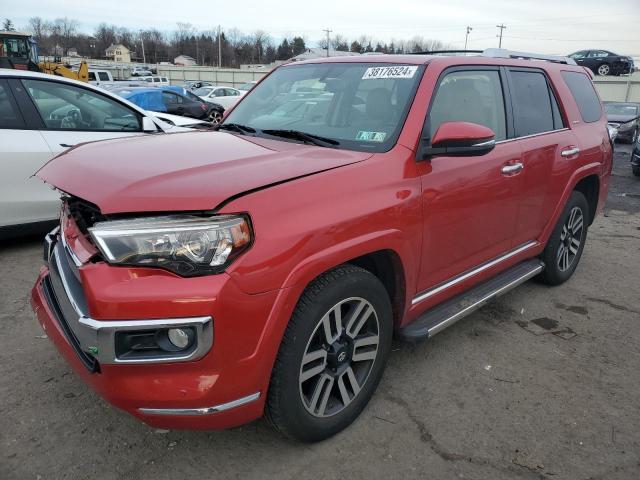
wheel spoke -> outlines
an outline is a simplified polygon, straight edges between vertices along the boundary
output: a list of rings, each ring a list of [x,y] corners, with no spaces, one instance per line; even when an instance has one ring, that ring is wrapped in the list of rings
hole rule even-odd
[[[355,310],[349,319],[347,325],[346,332],[349,337],[354,338],[357,336],[364,325],[369,318],[374,312],[373,308],[370,304],[362,302]]]
[[[300,384],[322,372],[326,369],[326,362],[327,352],[323,349],[319,349],[305,354],[302,361],[302,367],[300,377]],[[310,364],[314,364],[313,365],[305,370],[305,366]]]
[[[583,225],[583,216],[579,215],[574,221],[573,225],[571,226],[571,230],[574,235],[575,235],[582,229]]]
[[[375,360],[377,353],[377,348],[379,340],[378,335],[370,335],[365,337],[359,338],[354,341],[354,352],[351,359],[355,362],[371,360]]]
[[[561,242],[562,240],[563,242],[566,237],[568,232],[567,226],[565,225],[563,225],[562,231],[560,237]]]
[[[319,377],[318,382],[317,382],[312,396],[310,402],[309,409],[315,414],[320,415],[324,415],[329,397],[334,383],[334,378],[326,374]]]
[[[326,343],[329,345],[335,342],[339,338],[342,333],[342,315],[340,305],[337,305],[323,317],[322,321]]]
[[[355,376],[355,373],[350,365],[343,373],[341,377],[345,383],[345,387],[352,392],[354,398],[358,394],[361,388]]]
[[[564,266],[565,271],[569,266],[570,264],[569,255],[569,249],[567,248],[565,248],[563,258],[564,263],[565,267]]]
[[[572,238],[569,248],[572,254],[575,255],[577,254],[580,243],[576,238]]]

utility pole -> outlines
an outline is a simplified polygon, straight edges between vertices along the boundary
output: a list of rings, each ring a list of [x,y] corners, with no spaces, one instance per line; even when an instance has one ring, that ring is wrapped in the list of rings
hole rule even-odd
[[[327,39],[327,57],[329,57],[330,45],[330,33],[332,33],[332,30],[326,29],[324,30],[322,30],[326,33]]]
[[[143,33],[141,29],[140,33],[140,37],[142,52],[143,60],[143,62],[146,66],[146,59],[144,47]]]
[[[219,24],[218,29],[218,68],[221,68],[221,51],[222,53],[221,44],[221,27]]]
[[[464,50],[467,50],[467,45],[468,37],[470,33],[473,29],[472,27],[468,26],[466,28],[466,34],[465,39]]]
[[[500,49],[502,44],[503,30],[507,28],[504,24],[500,24],[500,25],[495,26],[500,29],[500,34],[495,36],[499,37],[499,47]]]

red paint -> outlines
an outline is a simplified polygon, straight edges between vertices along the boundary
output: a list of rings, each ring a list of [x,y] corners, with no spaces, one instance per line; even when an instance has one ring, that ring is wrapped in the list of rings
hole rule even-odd
[[[82,377],[112,403],[153,425],[171,428],[224,428],[253,420],[262,414],[272,366],[289,318],[305,286],[324,271],[363,255],[382,250],[393,252],[405,293],[396,316],[399,325],[407,324],[426,309],[513,264],[541,252],[572,189],[584,176],[597,175],[600,185],[598,206],[601,210],[607,191],[612,159],[604,114],[598,123],[584,123],[559,71],[584,71],[579,67],[542,62],[465,57],[379,56],[374,61],[402,64],[428,64],[398,142],[389,152],[373,154],[331,149],[217,132],[203,132],[135,138],[95,143],[76,148],[52,161],[38,175],[60,189],[97,205],[103,213],[194,211],[215,210],[221,213],[249,213],[255,235],[255,243],[222,274],[187,279],[159,269],[115,267],[102,262],[88,263],[93,246],[77,235],[73,221],[66,221],[67,241],[84,264],[79,271],[92,318],[107,320],[211,315],[214,319],[214,344],[210,353],[196,362],[156,365],[106,365],[100,374],[87,374],[54,321],[40,288],[44,268],[31,296],[38,318],[60,351]],[[500,142],[487,155],[475,157],[434,157],[424,162],[416,159],[423,126],[434,87],[445,68],[458,65],[488,65],[533,67],[544,70],[554,87],[567,128],[546,134]],[[530,240],[538,240],[539,246],[412,307],[410,302],[416,294]],[[260,391],[261,400],[227,412],[201,417],[142,416],[136,410],[140,407],[173,408],[206,407],[230,401]],[[437,132],[446,138],[490,138],[485,127],[466,125],[463,132]],[[519,174],[502,175],[502,167],[520,162],[526,166]],[[563,158],[559,152],[574,145],[582,150],[576,158]],[[330,58],[334,62],[362,62],[361,58]]]

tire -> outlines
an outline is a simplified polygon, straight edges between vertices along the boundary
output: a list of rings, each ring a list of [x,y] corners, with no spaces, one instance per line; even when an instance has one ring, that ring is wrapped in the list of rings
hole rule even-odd
[[[300,298],[284,335],[271,376],[265,415],[268,422],[280,433],[303,442],[316,442],[335,435],[353,422],[369,402],[382,376],[391,347],[393,325],[391,304],[386,289],[374,275],[359,267],[346,264],[324,274],[313,281]],[[334,315],[338,310],[343,321],[339,323]]]
[[[210,122],[214,124],[219,124],[222,120],[223,114],[219,110],[211,109],[208,114],[207,119]]]
[[[590,208],[584,195],[578,191],[573,191],[546,245],[541,257],[545,264],[545,268],[539,278],[548,285],[559,285],[568,280],[574,272],[580,260],[586,240],[588,227],[588,220],[590,216]],[[568,236],[568,230],[572,230]]]
[[[640,166],[634,165],[632,165],[632,171],[635,177],[640,177]]]
[[[610,74],[611,73],[611,69],[609,65],[605,63],[606,64],[601,64],[597,69],[597,74],[602,76],[606,76]]]

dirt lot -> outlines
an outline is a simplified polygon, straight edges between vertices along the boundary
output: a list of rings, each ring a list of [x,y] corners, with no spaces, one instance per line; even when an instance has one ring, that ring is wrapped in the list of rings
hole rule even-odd
[[[309,446],[285,441],[259,422],[230,431],[214,432],[157,431],[110,407],[76,378],[34,320],[26,299],[41,262],[41,239],[22,240],[0,245],[0,479],[97,479],[254,478],[315,479],[321,478],[540,479],[640,479],[640,180],[630,174],[628,146],[619,146],[606,216],[600,216],[590,230],[588,242],[575,277],[565,285],[551,289],[531,281],[425,343],[417,346],[397,343],[384,378],[376,395],[357,423],[332,440]]]

